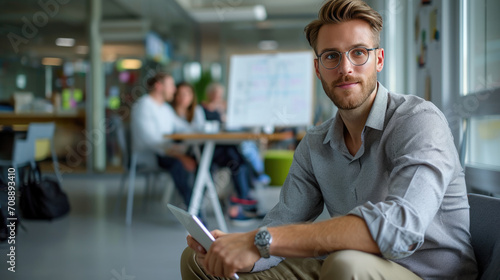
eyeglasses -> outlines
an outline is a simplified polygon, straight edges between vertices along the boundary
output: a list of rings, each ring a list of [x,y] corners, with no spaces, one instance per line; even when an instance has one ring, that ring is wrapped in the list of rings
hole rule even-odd
[[[342,54],[345,53],[348,59],[353,65],[358,66],[364,65],[368,61],[369,57],[369,52],[380,48],[373,48],[355,47],[346,52],[341,52],[328,50],[318,55],[317,56],[321,63],[325,68],[330,70],[335,68],[339,66],[342,59]]]

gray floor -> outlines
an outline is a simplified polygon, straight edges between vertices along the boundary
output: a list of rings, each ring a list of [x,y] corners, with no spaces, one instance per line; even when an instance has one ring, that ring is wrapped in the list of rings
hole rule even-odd
[[[22,220],[26,230],[20,229],[17,234],[15,247],[16,261],[15,273],[9,272],[6,263],[9,246],[5,243],[0,245],[0,279],[35,279],[39,280],[52,279],[91,279],[116,280],[149,279],[180,279],[179,263],[180,255],[185,247],[186,232],[183,227],[168,210],[162,200],[162,188],[158,187],[152,198],[143,199],[144,181],[137,180],[136,196],[133,223],[131,227],[126,227],[124,221],[125,211],[124,202],[119,212],[114,211],[119,187],[119,176],[105,175],[95,176],[73,175],[65,175],[63,183],[64,190],[68,193],[72,209],[69,215],[51,222]],[[266,196],[267,204],[273,204],[280,189],[270,187]],[[250,230],[258,226],[258,222],[239,228],[229,224],[230,232]],[[216,228],[216,224],[209,210],[207,217],[210,229]]]

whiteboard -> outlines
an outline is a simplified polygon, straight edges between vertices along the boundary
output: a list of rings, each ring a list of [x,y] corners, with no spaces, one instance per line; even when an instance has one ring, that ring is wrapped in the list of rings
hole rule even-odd
[[[314,69],[313,54],[310,50],[303,52],[294,52],[270,54],[233,55],[230,60],[230,67],[228,93],[227,128],[283,126],[299,126],[311,124],[313,115],[313,88]]]

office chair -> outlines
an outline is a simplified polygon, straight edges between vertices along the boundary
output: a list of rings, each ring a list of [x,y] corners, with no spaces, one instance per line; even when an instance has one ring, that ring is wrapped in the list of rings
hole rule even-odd
[[[136,175],[143,175],[146,181],[145,196],[148,197],[152,187],[155,185],[156,179],[160,174],[167,174],[170,179],[170,174],[171,173],[155,164],[146,164],[139,161],[139,153],[133,150],[131,143],[131,135],[130,128],[124,125],[122,119],[118,116],[111,116],[110,119],[111,125],[115,130],[118,144],[122,158],[122,167],[124,171],[120,181],[120,187],[115,208],[115,212],[120,208],[121,202],[121,198],[123,194],[125,183],[128,178],[127,204],[126,209],[126,217],[125,221],[128,226],[132,224],[132,218],[134,194]],[[167,186],[165,200],[169,201],[172,199],[174,192],[174,187],[173,183],[169,183]],[[174,182],[171,180],[168,182]]]
[[[55,130],[55,123],[52,122],[48,123],[30,123],[29,125],[26,139],[14,139],[12,158],[11,160],[0,160],[0,166],[17,168],[29,165],[33,168],[36,168],[35,151],[35,146],[36,140],[43,139],[49,140],[50,144],[53,166],[59,185],[63,181],[60,173],[53,139]],[[19,182],[19,176],[16,176],[15,181],[17,187]]]
[[[469,194],[468,198],[470,207],[470,224],[471,240],[478,266],[480,280],[500,280],[500,199],[477,194]]]

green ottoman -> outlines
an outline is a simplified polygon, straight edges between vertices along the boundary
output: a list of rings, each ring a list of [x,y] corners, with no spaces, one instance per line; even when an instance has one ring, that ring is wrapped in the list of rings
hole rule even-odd
[[[275,186],[281,187],[285,181],[286,178],[293,160],[294,151],[290,150],[269,150],[264,154],[264,159],[265,173],[270,176],[271,180],[270,185]]]

